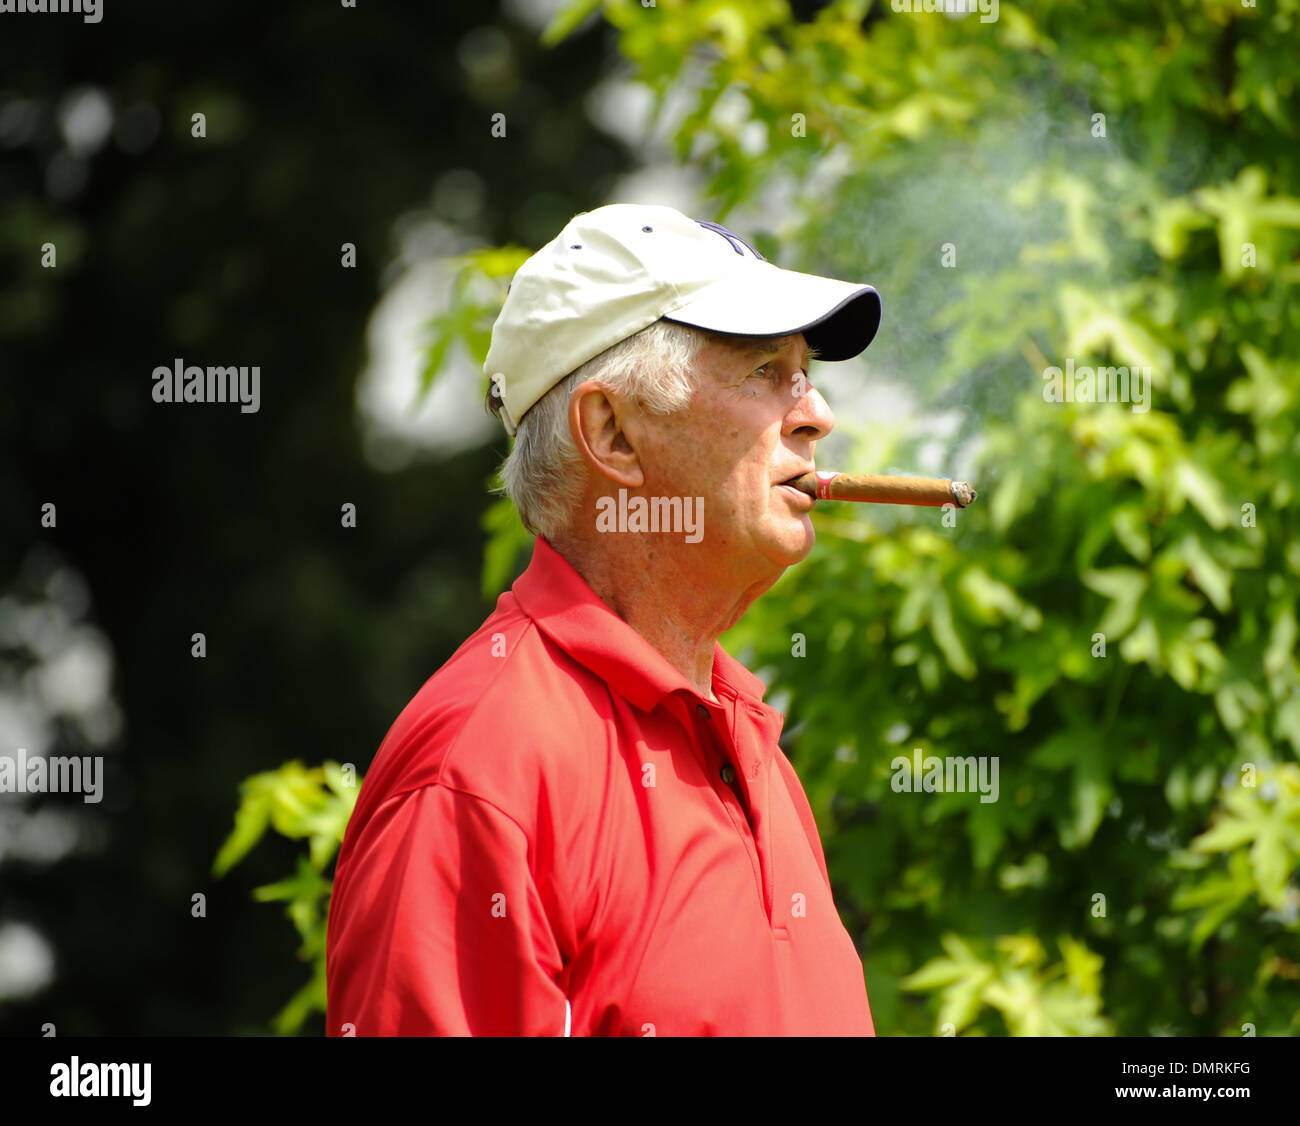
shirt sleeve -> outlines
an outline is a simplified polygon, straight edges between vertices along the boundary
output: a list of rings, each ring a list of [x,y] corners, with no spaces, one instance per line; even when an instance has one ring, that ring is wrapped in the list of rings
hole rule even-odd
[[[482,798],[434,783],[386,802],[362,828],[345,871],[338,874],[330,907],[327,947],[327,1035],[563,1035],[566,1027],[566,997],[558,982],[564,963],[529,866],[529,841],[515,820]]]

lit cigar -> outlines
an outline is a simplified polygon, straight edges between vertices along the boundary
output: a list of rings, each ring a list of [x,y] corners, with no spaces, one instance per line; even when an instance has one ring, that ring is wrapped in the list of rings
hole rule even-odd
[[[976,499],[977,493],[968,483],[940,478],[927,478],[845,473],[820,471],[804,474],[786,483],[817,499],[930,506],[940,506],[950,503],[963,509]]]

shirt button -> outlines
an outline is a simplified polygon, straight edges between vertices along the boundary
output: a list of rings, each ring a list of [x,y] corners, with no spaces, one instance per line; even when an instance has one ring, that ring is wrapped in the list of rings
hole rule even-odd
[[[702,718],[708,719],[710,714],[707,706],[703,704],[699,704],[697,707],[697,711]]]
[[[735,782],[736,775],[734,769],[730,764],[726,764],[721,767],[720,775],[722,780],[729,785]]]

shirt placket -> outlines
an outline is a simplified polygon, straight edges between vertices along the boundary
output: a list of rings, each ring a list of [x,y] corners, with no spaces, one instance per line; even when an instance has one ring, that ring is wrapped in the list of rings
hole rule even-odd
[[[750,857],[761,902],[770,925],[772,921],[773,897],[770,849],[766,848],[767,825],[766,788],[760,781],[761,765],[751,745],[743,754],[734,735],[743,705],[740,701],[727,701],[726,705],[709,706],[701,702],[696,708],[701,727],[699,743],[712,787],[729,813]]]

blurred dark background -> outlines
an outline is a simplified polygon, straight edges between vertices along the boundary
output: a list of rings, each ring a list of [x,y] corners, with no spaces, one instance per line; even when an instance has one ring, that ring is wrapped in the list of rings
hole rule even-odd
[[[358,419],[358,377],[368,363],[367,326],[384,291],[419,254],[402,232],[453,228],[473,242],[542,244],[575,212],[598,204],[630,159],[624,144],[592,126],[581,105],[609,56],[608,27],[595,23],[548,51],[519,7],[230,3],[200,7],[107,1],[98,25],[74,15],[4,15],[0,30],[0,673],[0,753],[105,754],[107,775],[100,805],[66,795],[0,795],[0,1033],[37,1036],[48,1021],[62,1035],[259,1033],[308,972],[293,956],[299,939],[278,906],[253,903],[249,890],[291,872],[301,848],[273,834],[223,880],[209,877],[214,851],[231,828],[240,779],[290,760],[353,762],[362,774],[399,709],[491,609],[478,590],[486,484],[507,442],[467,415],[462,447],[409,446],[380,432],[365,440]],[[155,404],[151,372],[179,356],[188,364],[261,366],[261,410],[243,414],[235,404]],[[491,136],[492,114],[505,113],[510,142]],[[206,139],[191,136],[191,114],[206,114]],[[191,917],[193,894],[207,895],[206,918]],[[193,633],[206,634],[207,657],[191,656]],[[356,244],[356,268],[341,266],[343,243]],[[356,528],[341,526],[343,504],[356,505]],[[55,244],[56,267],[41,267],[44,243]],[[42,527],[44,504],[55,505],[55,527]]]

